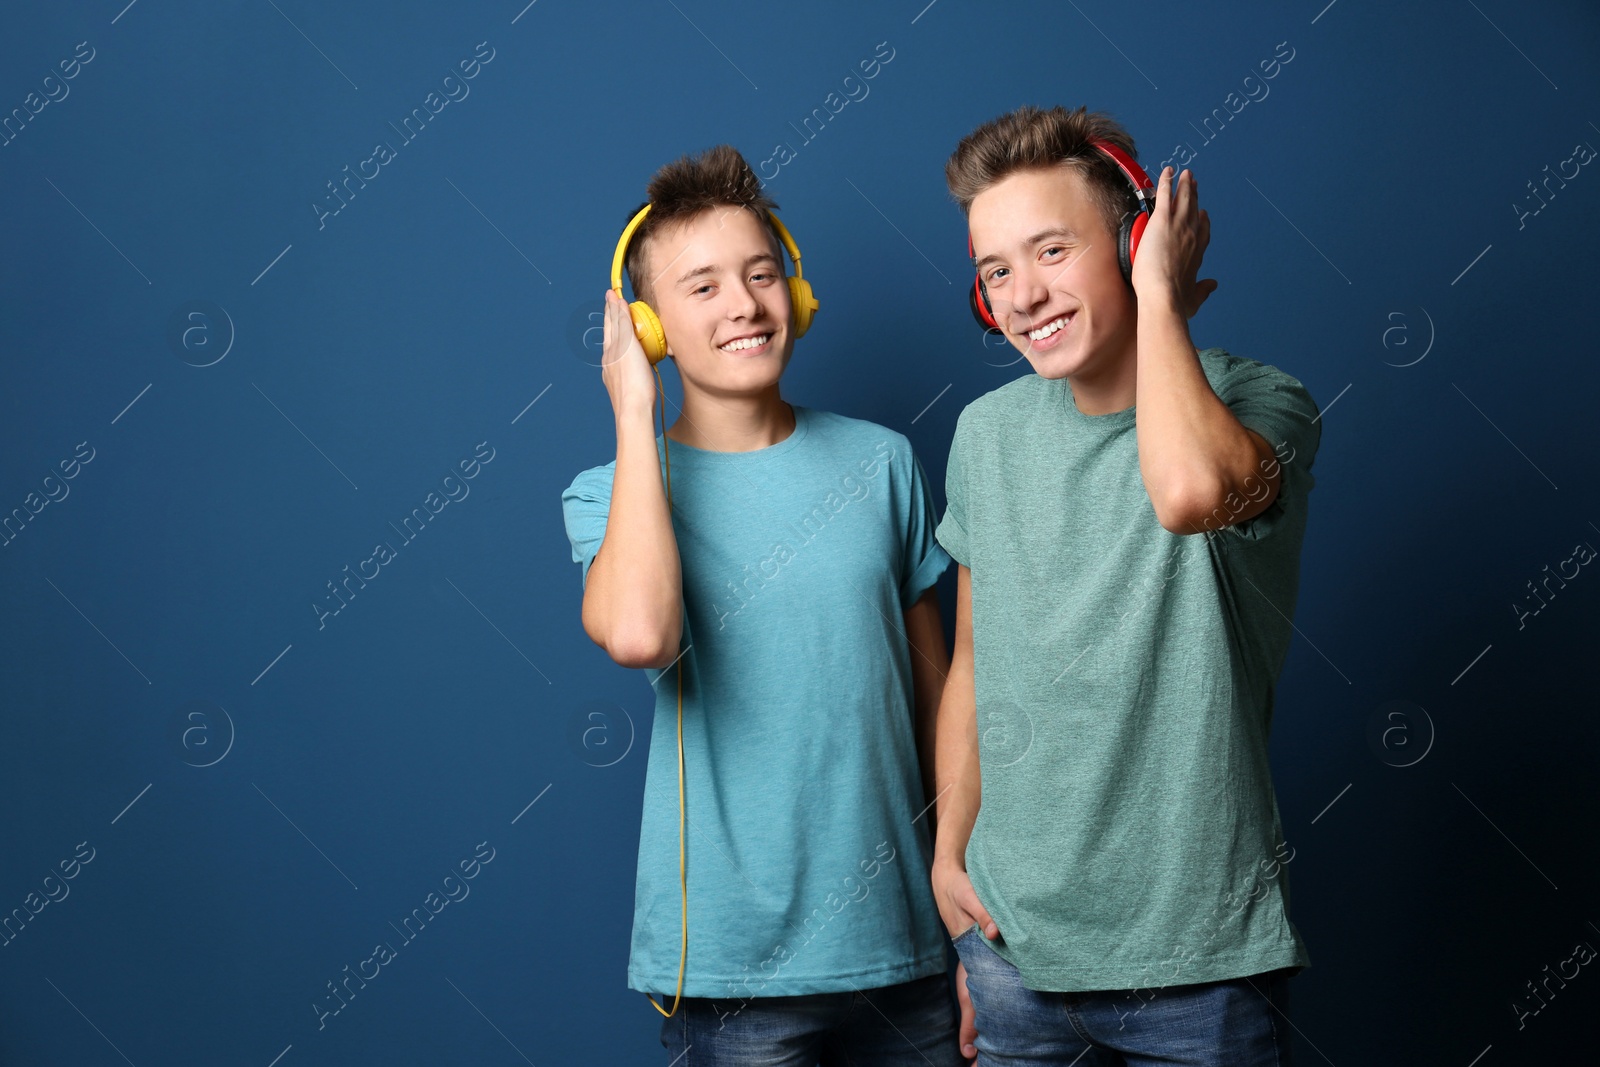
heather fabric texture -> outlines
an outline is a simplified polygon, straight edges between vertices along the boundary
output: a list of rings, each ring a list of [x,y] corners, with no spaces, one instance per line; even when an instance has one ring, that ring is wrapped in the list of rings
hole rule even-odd
[[[1267,758],[1276,682],[1290,641],[1313,460],[1321,435],[1318,408],[1300,382],[1275,368],[1212,347],[1197,354],[1210,386],[1239,420],[1274,446],[1283,471],[1280,494],[1264,513],[1211,534],[1174,535],[1159,524],[1140,474],[1134,408],[1093,417],[1078,410],[1068,381],[1026,375],[972,402],[959,417],[946,474],[948,507],[936,535],[955,561],[969,568],[982,798],[965,859],[975,890],[1003,934],[995,951],[1018,969],[1027,988],[1042,991],[1093,991],[1215,981],[1310,963],[1304,943],[1289,918],[1289,846],[1283,839]]]
[[[676,728],[678,675],[681,669],[686,780],[689,950],[683,994],[724,999],[847,991],[902,982],[944,971],[946,938],[929,887],[930,848],[913,731],[913,682],[903,614],[950,564],[933,535],[935,520],[926,476],[904,436],[873,423],[794,405],[796,427],[784,441],[751,452],[719,453],[669,442],[672,521],[682,563],[684,607],[683,656],[668,669],[646,671],[654,687],[655,715],[646,775],[629,977],[631,989],[671,994],[677,981],[681,926]],[[581,472],[562,496],[566,528],[585,579],[604,538],[615,462]]]

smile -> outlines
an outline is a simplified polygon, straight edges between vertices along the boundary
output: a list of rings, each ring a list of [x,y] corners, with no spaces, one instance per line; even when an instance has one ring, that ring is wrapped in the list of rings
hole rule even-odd
[[[737,339],[720,346],[720,350],[727,352],[735,352],[758,348],[768,343],[771,339],[771,334],[762,334],[757,336]]]
[[[1031,340],[1038,341],[1045,339],[1067,326],[1074,313],[1068,313],[1034,330],[1028,332],[1028,336]]]

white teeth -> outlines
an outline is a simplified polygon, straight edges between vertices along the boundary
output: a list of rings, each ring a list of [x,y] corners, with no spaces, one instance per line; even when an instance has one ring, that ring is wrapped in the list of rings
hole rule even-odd
[[[1039,328],[1029,332],[1028,336],[1035,341],[1042,340],[1066,326],[1069,316],[1063,316]]]
[[[756,337],[737,340],[721,346],[721,350],[729,352],[739,351],[754,348],[767,343],[772,335],[761,335]]]

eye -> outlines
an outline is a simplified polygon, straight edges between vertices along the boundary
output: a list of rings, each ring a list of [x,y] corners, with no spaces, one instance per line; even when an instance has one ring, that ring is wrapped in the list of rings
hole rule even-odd
[[[1056,245],[1045,249],[1043,255],[1047,258],[1051,258],[1055,257],[1059,254],[1065,254],[1066,250],[1064,246]]]
[[[990,271],[986,279],[986,284],[992,286],[1003,280],[1009,273],[1009,268],[998,267]]]
[[[752,276],[752,281],[764,281],[770,282],[777,276],[772,272],[758,272]]]
[[[693,290],[693,295],[701,295],[708,292],[714,288],[713,284],[708,283]]]

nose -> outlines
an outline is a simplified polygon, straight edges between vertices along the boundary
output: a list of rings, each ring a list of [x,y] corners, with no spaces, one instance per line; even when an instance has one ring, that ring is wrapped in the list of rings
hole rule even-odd
[[[730,319],[755,318],[760,314],[761,305],[748,283],[740,281],[728,286],[729,300],[727,314]]]
[[[1025,264],[1014,269],[1008,291],[1011,304],[1011,321],[1007,323],[1013,333],[1021,332],[1031,320],[1034,311],[1047,302],[1049,298],[1048,278],[1034,264]],[[995,311],[1003,313],[1006,309],[997,306]]]

